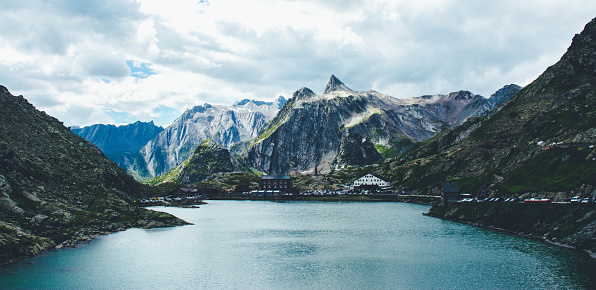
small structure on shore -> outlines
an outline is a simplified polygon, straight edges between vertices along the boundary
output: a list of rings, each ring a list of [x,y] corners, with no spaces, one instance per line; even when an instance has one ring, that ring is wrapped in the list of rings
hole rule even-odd
[[[451,202],[457,202],[461,200],[461,195],[460,195],[458,186],[457,182],[442,182],[441,185],[441,189],[442,205],[446,205]]]
[[[381,177],[372,173],[370,173],[354,181],[353,186],[354,190],[375,190],[373,191],[386,190],[391,189],[391,184]]]

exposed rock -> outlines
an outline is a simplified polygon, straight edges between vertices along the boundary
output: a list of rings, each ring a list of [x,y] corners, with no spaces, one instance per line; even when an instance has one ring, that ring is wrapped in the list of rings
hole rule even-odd
[[[378,163],[383,159],[372,143],[368,140],[357,134],[345,134],[342,139],[339,154],[337,160],[338,166],[344,165],[361,166],[369,165]]]
[[[330,79],[326,87],[324,92],[325,94],[330,93],[336,91],[343,91],[352,92],[354,91],[349,88],[342,82],[336,77],[333,75],[331,75]]]
[[[205,140],[210,139],[227,148],[238,142],[250,140],[257,137],[259,132],[267,122],[273,118],[286,101],[283,97],[279,97],[273,102],[265,102],[249,100],[243,100],[231,106],[218,106],[207,104],[190,109],[185,112],[161,133],[146,144],[140,151],[138,158],[134,160],[134,164],[128,169],[139,177],[150,178],[163,174],[181,163],[192,154],[199,144]]]
[[[499,104],[503,103],[508,101],[519,92],[522,88],[523,87],[513,84],[505,86],[504,87],[500,89],[492,95],[490,96],[489,100],[491,104],[495,107]]]

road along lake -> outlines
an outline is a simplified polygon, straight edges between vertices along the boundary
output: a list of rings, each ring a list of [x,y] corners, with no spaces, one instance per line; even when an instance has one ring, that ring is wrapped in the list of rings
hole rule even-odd
[[[196,209],[159,207],[152,209],[169,212],[194,224],[186,226],[146,230],[134,229],[103,236],[87,244],[63,250],[54,250],[12,265],[0,267],[0,288],[117,289],[185,289],[189,288],[266,289],[293,288],[304,289],[495,289],[596,288],[596,261],[583,253],[546,244],[541,242],[422,215],[429,206],[392,202],[280,202],[258,201],[210,201]]]

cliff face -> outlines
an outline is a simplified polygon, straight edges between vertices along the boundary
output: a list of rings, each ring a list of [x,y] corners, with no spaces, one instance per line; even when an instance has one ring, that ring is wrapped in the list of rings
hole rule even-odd
[[[423,146],[395,159],[387,161],[379,171],[404,189],[426,191],[441,181],[450,180],[458,181],[465,192],[477,193],[480,197],[521,195],[526,196],[539,195],[559,199],[575,194],[584,194],[594,197],[596,193],[593,189],[596,184],[596,165],[595,161],[596,123],[594,89],[596,85],[596,20],[587,24],[583,32],[575,36],[572,44],[559,62],[549,68],[532,83],[523,89],[503,106],[481,118],[474,118]]]
[[[132,165],[134,159],[134,154],[137,154],[142,147],[164,130],[162,127],[154,125],[153,121],[149,122],[138,122],[131,124],[121,126],[97,124],[80,128],[72,128],[71,131],[97,146],[109,159],[115,162],[121,167],[125,169]]]
[[[130,170],[144,178],[161,175],[184,161],[204,140],[211,139],[225,147],[230,147],[237,142],[249,140],[256,137],[267,121],[273,118],[286,101],[283,97],[279,97],[275,102],[270,103],[246,100],[241,101],[231,106],[214,106],[207,104],[203,106],[197,106],[187,111],[162,132],[142,147],[139,156]]]
[[[349,166],[358,166],[379,163],[379,150],[387,157],[403,153],[416,143],[432,137],[439,132],[458,126],[469,118],[483,115],[494,107],[490,101],[478,95],[463,91],[444,95],[425,96],[417,98],[397,99],[373,91],[363,92],[356,92],[350,89],[335,76],[331,76],[323,95],[319,95],[306,88],[297,91],[279,113],[262,131],[261,135],[253,141],[243,156],[250,166],[270,174],[285,174],[291,171],[308,172],[324,172]],[[354,145],[351,139],[343,136],[361,136],[368,143],[357,146],[367,145],[366,158],[360,159],[349,157],[348,143]],[[370,148],[369,144],[373,145],[375,153]]]
[[[22,97],[13,97],[5,87],[0,86],[0,264],[11,262],[23,257],[37,254],[52,246],[62,246],[88,240],[93,236],[112,231],[135,227],[183,224],[183,221],[169,215],[156,213],[133,206],[133,199],[151,193],[150,189],[137,182],[114,163],[108,160],[98,148],[73,133],[59,121],[37,110]]]

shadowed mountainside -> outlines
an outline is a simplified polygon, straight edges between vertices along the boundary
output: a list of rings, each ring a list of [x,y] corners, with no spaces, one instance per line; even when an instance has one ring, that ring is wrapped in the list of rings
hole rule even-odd
[[[150,227],[187,224],[183,221],[166,213],[155,212],[134,206],[133,199],[152,193],[152,189],[137,182],[121,168],[111,161],[95,146],[73,133],[55,118],[37,110],[21,96],[12,96],[5,87],[0,86],[0,264],[12,262],[24,257],[38,254],[47,249],[56,246],[61,247],[89,241],[93,236],[134,227]]]

